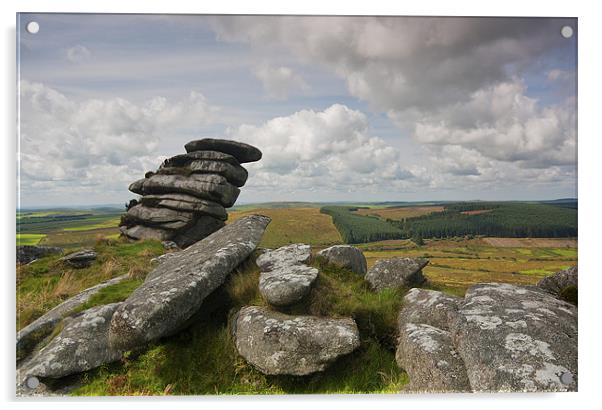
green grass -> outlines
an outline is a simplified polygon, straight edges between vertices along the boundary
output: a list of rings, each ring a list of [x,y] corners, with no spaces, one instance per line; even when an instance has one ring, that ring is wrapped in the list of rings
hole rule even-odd
[[[63,228],[64,231],[85,231],[97,229],[109,228],[113,228],[118,226],[121,218],[113,218],[102,222],[89,224],[84,224],[80,226],[68,227]]]
[[[123,301],[138,287],[143,283],[143,279],[129,279],[116,284],[105,287],[95,294],[85,303],[75,310],[74,312],[80,312],[96,306],[104,305]]]
[[[257,289],[259,273],[254,263],[247,263],[238,270],[222,288],[204,303],[205,316],[181,333],[151,345],[144,352],[136,354],[130,353],[119,363],[105,366],[82,375],[83,386],[73,391],[74,395],[161,395],[165,394],[188,395],[213,394],[300,394],[323,393],[397,393],[408,381],[407,375],[395,364],[394,351],[396,319],[404,289],[392,290],[376,293],[370,291],[361,277],[348,271],[324,265],[316,261],[321,270],[319,278],[306,301],[282,311],[293,314],[310,314],[333,317],[351,316],[356,320],[361,336],[361,346],[354,352],[336,361],[326,371],[303,377],[264,375],[245,362],[237,353],[229,330],[230,318],[240,307],[248,305],[265,305]]]
[[[16,236],[16,244],[17,246],[28,245],[36,245],[47,235],[43,234],[32,234],[18,233]]]

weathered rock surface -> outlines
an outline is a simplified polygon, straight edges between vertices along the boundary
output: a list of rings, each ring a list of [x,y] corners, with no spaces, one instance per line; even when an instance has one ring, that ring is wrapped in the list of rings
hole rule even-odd
[[[50,335],[58,323],[65,317],[88,301],[94,295],[104,288],[110,286],[117,284],[128,278],[127,274],[108,280],[87,289],[61,303],[19,331],[16,338],[17,360],[21,360],[34,349],[36,345],[49,335]]]
[[[183,167],[189,164],[190,162],[199,160],[202,161],[206,160],[211,161],[220,161],[228,163],[232,165],[240,165],[237,159],[231,155],[218,151],[204,150],[202,151],[195,151],[184,154],[180,154],[167,159],[163,163],[160,167]]]
[[[222,175],[206,174],[192,174],[188,176],[178,175],[165,175],[155,174],[147,178],[136,181],[130,185],[129,190],[140,195],[156,194],[177,193],[189,194],[199,198],[214,201],[219,203],[225,207],[231,207],[235,202],[240,192],[238,188],[231,184]]]
[[[415,259],[409,258],[396,257],[394,258],[378,260],[368,271],[365,277],[375,291],[380,291],[386,288],[409,287],[420,285],[427,280],[422,273],[422,269],[430,262],[426,259],[420,258]]]
[[[291,316],[272,311],[263,307],[249,306],[241,309],[236,316],[232,327],[236,348],[244,359],[263,373],[269,375],[292,375],[301,376],[324,370],[336,359],[353,351],[360,346],[359,331],[353,319],[349,318],[341,319],[322,318],[310,316]]]
[[[552,275],[544,278],[537,283],[537,286],[557,296],[558,296],[567,288],[572,286],[573,287],[578,288],[578,269],[576,265],[572,267],[564,270],[559,271]]]
[[[292,244],[273,250],[268,250],[258,257],[256,262],[260,269],[259,288],[260,292],[267,302],[275,306],[287,306],[298,302],[304,298],[309,292],[318,275],[318,269],[305,265],[311,260],[311,246],[303,244]]]
[[[164,161],[156,172],[147,172],[144,178],[131,183],[129,190],[142,196],[141,200],[131,200],[127,207],[127,213],[121,218],[120,229],[123,235],[131,239],[152,239],[175,241],[179,247],[189,246],[223,227],[228,215],[225,208],[233,206],[240,192],[239,187],[244,185],[248,177],[248,171],[240,165],[240,161],[259,160],[262,153],[256,148],[249,145],[227,140],[205,139],[186,143],[188,153],[172,157]]]
[[[89,266],[93,263],[97,256],[96,251],[89,249],[85,249],[80,251],[72,253],[61,258],[62,261],[66,263],[66,264],[75,268],[84,268]]]
[[[64,251],[61,247],[39,246],[21,245],[16,247],[16,260],[18,264],[27,264],[32,262],[40,258],[51,255],[60,254]]]
[[[227,220],[227,213],[223,206],[215,202],[207,200],[200,199],[191,195],[186,194],[170,193],[172,194],[152,195],[147,195],[141,198],[141,204],[148,207],[161,208],[166,208],[178,211],[192,212],[204,214],[208,215],[220,220]]]
[[[396,354],[396,360],[400,367],[404,368],[410,377],[410,384],[406,388],[413,391],[432,392],[464,392],[472,390],[470,385],[463,362],[454,348],[450,332],[427,324],[404,323],[400,329],[399,343]]]
[[[405,323],[426,324],[446,330],[450,330],[450,324],[457,318],[459,306],[464,300],[460,298],[451,296],[439,291],[415,288],[411,288],[403,298],[403,307],[399,315],[399,320],[400,326]]]
[[[119,360],[122,356],[122,351],[112,348],[108,342],[108,330],[111,318],[118,307],[119,302],[107,305],[94,307],[72,317],[64,318],[64,327],[59,334],[50,341],[48,345],[39,350],[31,359],[26,361],[17,371],[19,381],[23,382],[29,377],[58,378],[92,369],[103,364]]]
[[[268,271],[277,266],[286,265],[308,264],[311,258],[311,249],[310,245],[304,244],[292,244],[272,250],[267,250],[257,258],[256,263],[260,270],[264,271]]]
[[[228,180],[228,182],[238,187],[240,187],[244,185],[248,177],[248,173],[245,168],[244,168],[239,165],[233,165],[227,162],[220,161],[200,160],[190,161],[185,167],[161,167],[156,174],[177,175],[188,175],[192,173],[209,174],[217,174],[222,176]]]
[[[319,252],[318,255],[326,260],[327,263],[335,265],[342,268],[348,269],[363,276],[367,273],[367,261],[361,250],[355,247],[348,245],[335,245]]]
[[[163,229],[172,230],[176,230],[188,226],[194,222],[194,216],[192,212],[177,211],[166,208],[159,208],[147,207],[143,205],[135,205],[127,211],[126,216],[135,223],[145,223],[149,225],[156,225]]]
[[[238,161],[240,163],[254,162],[260,160],[262,156],[261,151],[250,145],[243,143],[230,140],[207,138],[199,140],[191,141],[185,145],[185,148],[188,153],[195,151],[203,151],[207,150],[218,151],[234,156]]]
[[[453,339],[464,362],[472,388],[476,391],[562,391],[577,390],[577,311],[575,306],[557,299],[536,287],[523,287],[504,284],[480,284],[472,287],[467,291],[464,303],[460,308],[458,317],[452,328]],[[572,375],[573,383],[563,384],[560,377],[568,372]]]
[[[464,364],[454,347],[449,329],[450,324],[456,319],[459,305],[462,300],[436,291],[413,288],[404,297],[403,306],[398,319],[398,330],[399,336],[396,354],[396,360],[399,366],[405,369],[410,377],[410,383],[406,390],[428,392],[454,392],[471,390]]]
[[[287,306],[301,301],[310,291],[312,285],[318,276],[318,269],[304,265],[293,265],[289,266],[279,266],[268,272],[261,272],[259,280],[259,288],[260,292],[267,302],[275,306]]]
[[[239,219],[184,250],[178,252],[173,256],[158,265],[146,278],[144,283],[123,302],[112,318],[109,336],[112,348],[126,350],[170,334],[179,328],[198,311],[204,299],[222,284],[230,273],[255,250],[270,220],[266,216],[253,215]]]
[[[399,343],[396,356],[399,365],[407,370],[411,380],[411,388],[426,391],[564,391],[573,391],[577,389],[577,310],[575,306],[557,299],[540,288],[493,283],[474,285],[468,290],[464,299],[460,299],[443,295],[438,292],[412,289],[406,296],[399,320]],[[465,375],[470,386],[465,386]]]

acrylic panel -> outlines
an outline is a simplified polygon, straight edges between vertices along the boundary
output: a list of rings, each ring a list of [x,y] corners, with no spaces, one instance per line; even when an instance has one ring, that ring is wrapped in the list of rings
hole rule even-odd
[[[16,354],[18,396],[81,396],[374,393],[379,394],[475,392],[561,392],[577,390],[577,18],[360,16],[279,16],[22,13],[17,15],[18,164]]]

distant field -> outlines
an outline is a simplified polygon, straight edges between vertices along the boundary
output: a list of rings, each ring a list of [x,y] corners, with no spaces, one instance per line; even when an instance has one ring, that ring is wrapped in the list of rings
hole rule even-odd
[[[24,245],[36,245],[47,235],[43,234],[17,234],[16,237],[16,242],[17,246]]]
[[[366,216],[376,216],[384,219],[401,220],[430,214],[436,212],[442,212],[445,208],[442,206],[422,206],[420,207],[402,207],[380,208],[373,208],[369,209],[361,208],[354,212],[356,214]]]
[[[562,248],[561,247],[577,248],[577,240],[573,238],[501,238],[489,237],[482,239],[486,244],[497,247],[545,247],[543,248],[552,247]]]
[[[332,218],[328,215],[320,213],[319,208],[263,208],[240,211],[233,211],[229,212],[228,224],[244,216],[255,214],[259,214],[269,216],[272,220],[267,229],[259,246],[272,248],[294,243],[306,243],[314,245],[329,245],[342,243],[341,237],[332,222]]]

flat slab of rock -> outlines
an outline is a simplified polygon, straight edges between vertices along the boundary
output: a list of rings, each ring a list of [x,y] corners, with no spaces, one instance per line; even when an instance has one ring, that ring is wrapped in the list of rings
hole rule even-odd
[[[276,306],[288,306],[302,300],[310,291],[313,284],[318,276],[318,269],[304,265],[295,265],[285,266],[281,265],[268,272],[261,272],[259,280],[259,291],[269,304]]]
[[[304,244],[291,244],[272,250],[267,250],[257,258],[256,263],[260,270],[264,271],[268,271],[277,266],[282,265],[296,265],[309,263],[311,256],[311,249],[310,245]]]
[[[241,165],[236,158],[229,154],[217,151],[205,150],[200,151],[195,151],[177,155],[167,159],[162,163],[161,167],[182,167],[188,165],[190,162],[198,160],[220,161],[228,163],[232,165]]]
[[[188,153],[195,151],[201,151],[208,150],[217,151],[232,155],[237,159],[239,163],[243,163],[259,161],[261,159],[262,155],[261,151],[255,147],[247,144],[230,140],[209,138],[192,141],[185,145],[185,148]]]
[[[567,288],[571,286],[577,288],[578,286],[578,270],[577,266],[573,266],[573,267],[557,272],[550,276],[544,278],[537,283],[537,286],[559,297],[563,291]]]
[[[43,340],[46,336],[50,335],[58,323],[65,317],[88,301],[94,295],[104,288],[117,284],[128,278],[128,275],[123,275],[118,277],[108,280],[87,289],[61,303],[19,331],[16,338],[17,360],[21,360],[33,350],[37,344]]]
[[[149,239],[162,241],[166,241],[171,240],[175,236],[175,232],[173,231],[157,228],[159,227],[149,227],[142,225],[136,225],[132,226],[120,226],[119,229],[120,231],[125,237],[136,240],[145,240]]]
[[[188,176],[178,175],[166,175],[154,174],[149,177],[136,181],[129,186],[129,190],[140,195],[180,193],[193,195],[201,199],[205,199],[217,202],[225,207],[231,207],[235,202],[240,192],[238,188],[231,184],[222,175],[208,174],[192,174]]]
[[[396,355],[396,361],[401,368],[405,369],[410,377],[410,383],[407,387],[408,390],[424,392],[467,392],[471,390],[464,363],[454,348],[450,332],[425,324],[404,323],[400,329],[400,333]]]
[[[249,363],[266,375],[291,375],[302,376],[324,370],[339,357],[350,353],[360,346],[359,332],[356,324],[352,318],[338,319],[322,318],[310,316],[291,316],[269,310],[263,307],[249,306],[241,309],[234,319],[233,332],[236,347],[240,355]]]
[[[22,245],[16,247],[16,260],[18,264],[27,264],[32,262],[40,258],[51,255],[60,254],[63,252],[63,249],[59,247],[41,246]]]
[[[427,280],[422,273],[422,269],[430,262],[426,259],[420,258],[415,259],[409,258],[396,257],[388,259],[380,259],[369,269],[365,277],[375,291],[380,291],[386,288],[411,287],[421,285]]]
[[[122,356],[122,351],[112,348],[108,342],[108,331],[111,318],[118,307],[119,303],[108,304],[108,305],[93,307],[75,316],[64,319],[64,327],[59,334],[52,339],[46,346],[41,349],[29,360],[24,363],[17,371],[19,381],[24,381],[30,376],[53,378],[58,378],[92,369],[104,364],[119,360]]]
[[[218,174],[224,177],[232,184],[238,187],[242,187],[245,183],[248,177],[248,173],[246,169],[239,165],[233,165],[227,162],[222,161],[200,160],[189,161],[187,165],[180,167],[162,167],[158,170],[157,174],[175,174],[188,175],[192,173],[201,173]]]
[[[355,247],[348,245],[335,245],[319,252],[318,255],[323,258],[329,263],[342,268],[351,270],[353,272],[364,276],[367,272],[367,261],[361,250]]]
[[[271,218],[258,215],[252,215],[237,220],[184,250],[180,251],[160,264],[147,275],[144,283],[138,288],[120,305],[112,319],[109,336],[113,348],[126,350],[143,345],[150,341],[170,334],[179,328],[199,310],[204,299],[222,284],[231,272],[255,250]]]
[[[152,226],[158,226],[163,229],[172,230],[176,230],[184,228],[192,224],[194,220],[194,216],[192,212],[177,211],[172,209],[151,207],[140,204],[132,207],[126,212],[126,219],[134,222]]]
[[[458,311],[458,319],[453,323],[452,332],[455,345],[464,362],[473,391],[574,391],[577,387],[577,310],[575,306],[557,299],[548,293],[536,287],[524,287],[505,284],[488,283],[473,286],[467,291],[464,302]],[[562,378],[571,382],[564,384]]]
[[[84,268],[89,266],[93,263],[97,256],[96,251],[89,249],[85,249],[80,251],[69,254],[60,259],[70,266],[76,268]]]
[[[287,306],[301,301],[310,291],[313,284],[318,276],[318,269],[305,265],[311,260],[311,246],[304,244],[292,244],[273,250],[268,250],[257,258],[256,263],[261,271],[259,281],[259,291],[268,303],[275,306]]]
[[[148,195],[141,198],[142,205],[157,208],[166,208],[178,211],[192,212],[204,214],[208,215],[220,220],[227,220],[227,213],[224,207],[216,202],[208,200],[204,200],[191,195],[185,194],[172,193],[170,194]]]

